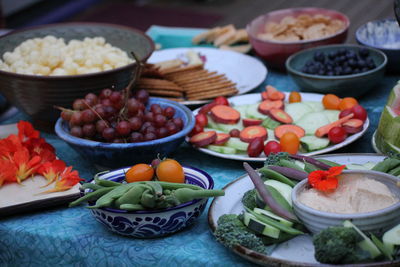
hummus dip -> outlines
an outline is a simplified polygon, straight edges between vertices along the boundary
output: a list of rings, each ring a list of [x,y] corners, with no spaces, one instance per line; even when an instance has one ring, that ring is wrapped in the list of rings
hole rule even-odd
[[[334,191],[330,193],[321,192],[313,188],[303,190],[299,195],[298,200],[303,204],[311,208],[325,212],[346,214],[370,212],[385,208],[397,203],[399,199],[393,195],[386,185],[376,180],[365,177],[360,174],[350,174],[352,175],[340,176],[338,188]]]

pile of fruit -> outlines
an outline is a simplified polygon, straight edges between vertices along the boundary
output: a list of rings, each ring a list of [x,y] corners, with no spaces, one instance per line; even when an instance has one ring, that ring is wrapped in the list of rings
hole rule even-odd
[[[148,93],[144,90],[135,91],[132,96],[126,91],[114,91],[110,89],[103,89],[98,96],[92,93],[87,94],[84,99],[76,99],[73,103],[73,109],[59,108],[62,110],[61,115],[62,119],[69,122],[71,135],[96,141],[114,143],[134,143],[153,140],[172,135],[182,130],[184,123],[182,119],[174,116],[176,111],[173,107],[162,108],[159,104],[152,104],[149,108],[145,108],[149,98]]]
[[[323,97],[321,102],[302,101],[301,93],[291,92],[288,99],[289,103],[285,102],[286,95],[271,86],[267,86],[265,91],[261,93],[262,101],[247,105],[231,106],[228,100],[223,97],[218,97],[212,102],[202,107],[196,116],[196,124],[190,135],[190,142],[197,147],[204,147],[217,152],[227,154],[233,154],[246,152],[249,157],[259,157],[263,151],[267,157],[271,152],[277,153],[282,151],[294,154],[301,152],[309,152],[322,149],[332,144],[343,142],[350,135],[362,131],[367,117],[367,112],[354,98],[348,97],[342,99],[329,93]]]
[[[319,51],[314,53],[313,58],[307,61],[301,70],[303,72],[310,74],[333,76],[342,75],[348,75],[355,74],[368,71],[377,67],[373,60],[369,55],[369,51],[365,48],[360,49],[357,53],[352,50],[343,48],[336,51],[333,51],[327,54]]]

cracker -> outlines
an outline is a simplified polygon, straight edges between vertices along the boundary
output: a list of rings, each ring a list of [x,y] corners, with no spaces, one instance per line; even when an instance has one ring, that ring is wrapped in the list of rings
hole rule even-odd
[[[190,87],[185,87],[186,94],[189,94],[195,92],[207,91],[221,89],[219,88],[230,87],[235,86],[235,83],[233,83],[230,81],[223,81],[225,82],[215,83],[210,83],[202,85],[194,85]]]
[[[181,92],[168,90],[158,89],[140,88],[143,89],[144,89],[151,95],[169,96],[174,97],[183,97],[183,93]]]
[[[220,49],[224,50],[228,50],[237,52],[246,54],[247,53],[251,50],[252,47],[251,44],[245,44],[241,45],[237,45],[231,46],[226,45],[220,46]]]
[[[165,70],[161,72],[164,75],[174,73],[180,72],[188,70],[191,70],[202,69],[203,66],[201,65],[190,65],[192,66],[188,66],[176,68],[169,70]]]
[[[233,26],[229,28],[228,29],[224,34],[222,34],[215,39],[213,43],[215,46],[219,47],[219,46],[231,41],[234,40],[236,34],[236,30]]]
[[[156,63],[156,64],[154,65],[158,67],[160,71],[173,68],[180,67],[184,62],[182,60],[178,59],[172,59],[174,60],[169,60]]]
[[[214,98],[218,96],[228,96],[236,94],[238,92],[236,89],[232,88],[226,88],[228,89],[218,91],[203,93],[195,95],[188,96],[187,99],[190,100],[198,100]]]

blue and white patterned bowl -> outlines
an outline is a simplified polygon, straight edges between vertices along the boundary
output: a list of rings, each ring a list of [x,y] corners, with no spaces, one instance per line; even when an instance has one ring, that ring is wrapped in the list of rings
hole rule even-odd
[[[317,233],[330,226],[341,226],[345,220],[351,220],[360,230],[378,235],[382,235],[387,230],[400,223],[400,201],[388,207],[370,212],[351,214],[342,214],[320,211],[307,206],[298,201],[298,196],[308,185],[308,180],[306,179],[297,184],[292,191],[292,198],[294,211],[297,216],[303,223],[306,228],[313,233]],[[396,198],[400,200],[400,189],[397,185],[399,178],[385,173],[375,171],[363,170],[344,170],[341,176],[360,174],[371,179],[374,179],[385,184]]]
[[[183,119],[184,126],[182,130],[172,135],[162,138],[150,141],[135,143],[111,143],[99,142],[72,136],[69,132],[69,127],[67,122],[59,118],[55,126],[55,131],[57,135],[75,150],[82,155],[84,159],[92,162],[99,166],[109,169],[132,165],[139,162],[149,162],[158,156],[163,157],[168,155],[177,149],[184,140],[186,135],[191,131],[194,126],[195,122],[194,116],[189,108],[177,102],[165,99],[150,97],[149,101],[147,105],[158,104],[163,108],[168,107],[173,107],[176,111],[174,116]]]
[[[387,70],[393,72],[400,72],[400,64],[398,64],[400,57],[400,27],[396,19],[392,18],[384,19],[367,22],[358,28],[355,34],[356,39],[359,44],[370,47],[378,49],[385,53],[388,59]]]
[[[133,211],[127,211],[118,209],[106,208],[91,209],[90,211],[97,221],[101,223],[110,230],[116,233],[127,236],[139,238],[154,238],[172,234],[185,228],[194,223],[197,218],[202,214],[207,204],[208,198],[198,199],[170,208],[159,210]],[[196,185],[206,189],[213,189],[214,185],[214,181],[208,173],[193,167],[184,166],[185,179],[186,183]],[[125,173],[129,168],[124,168],[115,170],[99,176],[99,178],[119,182],[124,181]]]

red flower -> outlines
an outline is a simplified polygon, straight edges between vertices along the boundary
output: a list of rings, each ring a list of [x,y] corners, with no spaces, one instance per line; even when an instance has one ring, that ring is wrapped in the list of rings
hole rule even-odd
[[[54,182],[64,170],[65,170],[66,166],[65,162],[61,160],[55,160],[51,162],[49,161],[48,161],[44,163],[38,168],[37,173],[43,175],[48,181],[48,182],[44,187]]]
[[[78,171],[72,171],[72,167],[70,166],[65,169],[61,174],[55,185],[55,187],[44,192],[43,193],[57,192],[64,191],[68,190],[81,181],[83,181],[84,180],[79,177],[79,175]]]
[[[16,167],[11,161],[5,160],[0,160],[0,185],[1,187],[4,182],[16,182],[16,171],[17,171]]]
[[[341,174],[343,170],[346,166],[344,165],[340,165],[342,166],[338,166],[332,167],[326,171],[320,170],[314,171],[309,174],[308,179],[309,184],[314,188],[321,191],[331,191],[336,189],[338,185],[338,180],[337,176]]]
[[[35,138],[39,138],[40,133],[36,130],[33,128],[32,124],[26,121],[19,121],[17,125],[18,131],[18,135],[19,139],[23,142],[27,140],[25,139]]]
[[[16,174],[16,179],[18,183],[30,177],[34,174],[35,174],[36,169],[40,166],[41,160],[40,156],[36,156],[30,157],[28,149],[24,147],[21,148],[23,149],[21,149],[14,153],[14,154],[11,160],[15,165],[17,169]]]

